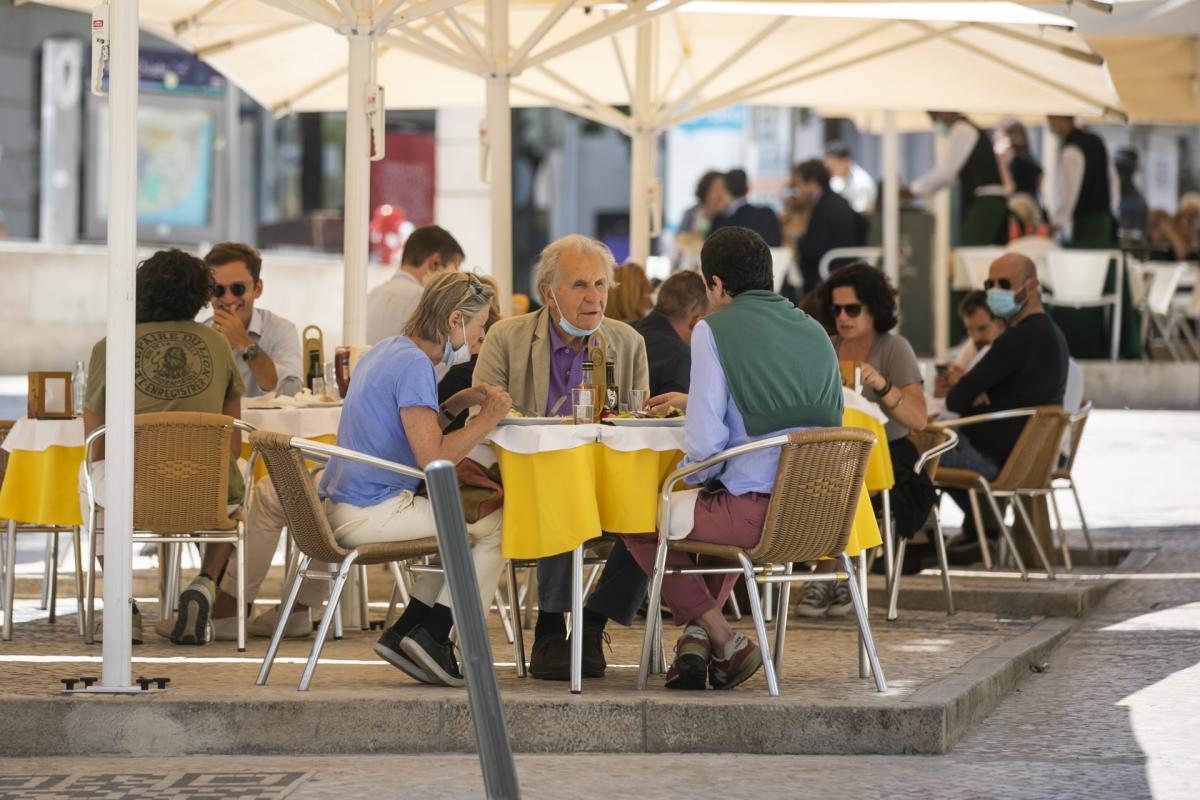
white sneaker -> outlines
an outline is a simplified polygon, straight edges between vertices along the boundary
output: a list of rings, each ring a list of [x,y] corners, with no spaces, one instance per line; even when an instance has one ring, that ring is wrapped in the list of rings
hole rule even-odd
[[[833,588],[829,582],[807,582],[796,607],[796,614],[803,617],[812,618],[825,617],[829,609],[833,594]]]
[[[278,605],[255,617],[248,624],[247,629],[248,635],[264,638],[272,638],[281,611]],[[312,624],[311,613],[309,609],[293,611],[289,616],[284,629],[284,638],[308,638],[312,633]],[[236,637],[236,618],[230,618],[234,626],[234,640]]]

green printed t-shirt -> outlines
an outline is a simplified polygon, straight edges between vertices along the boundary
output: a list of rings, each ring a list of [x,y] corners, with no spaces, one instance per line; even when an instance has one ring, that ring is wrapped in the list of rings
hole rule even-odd
[[[227,340],[222,335],[199,323],[182,321],[139,323],[135,330],[135,414],[172,411],[222,413],[226,401],[243,396],[244,387]],[[102,415],[105,410],[106,339],[101,339],[94,347],[91,355],[85,395],[85,409]],[[239,454],[231,452],[228,494],[229,504],[241,504],[244,496],[244,484],[236,462]]]

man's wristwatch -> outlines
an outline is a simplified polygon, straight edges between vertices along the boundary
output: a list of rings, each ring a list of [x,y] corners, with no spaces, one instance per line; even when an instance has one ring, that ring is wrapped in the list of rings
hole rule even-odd
[[[253,342],[241,351],[241,356],[244,361],[251,361],[259,355],[260,349],[258,345]]]

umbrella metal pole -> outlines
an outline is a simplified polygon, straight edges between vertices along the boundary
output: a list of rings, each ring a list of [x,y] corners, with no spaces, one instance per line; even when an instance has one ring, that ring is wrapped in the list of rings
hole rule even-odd
[[[106,386],[106,458],[104,568],[104,633],[102,649],[101,686],[112,691],[131,689],[131,612],[134,439],[135,253],[136,247],[138,65],[138,0],[111,0],[109,14],[110,55],[108,97],[108,159],[109,171],[107,240],[109,257]]]
[[[883,174],[882,178],[883,204],[882,234],[883,270],[894,286],[899,286],[899,179],[900,174],[899,155],[899,137],[896,125],[896,113],[889,109],[883,114],[882,158]]]
[[[367,112],[367,97],[376,42],[375,37],[368,33],[350,32],[347,37],[349,46],[345,153],[343,341],[349,344],[366,344],[366,322],[367,275],[370,209],[370,127]]]
[[[654,39],[653,22],[647,22],[636,29],[636,58],[634,74],[633,95],[631,99],[633,125],[631,155],[630,234],[630,261],[644,265],[651,249],[651,190],[654,179],[654,161],[657,130],[654,125],[652,103],[653,76],[652,65]]]
[[[943,191],[935,194],[930,200],[934,216],[934,232],[931,292],[931,306],[934,312],[933,339],[933,351],[937,362],[945,362],[950,341],[950,192]],[[935,163],[941,163],[948,145],[948,136],[943,133],[935,133]]]
[[[490,68],[486,78],[486,125],[490,172],[491,274],[497,283],[501,305],[506,314],[511,313],[511,299],[513,288],[512,193],[511,120],[508,8],[506,0],[487,0],[486,15]]]

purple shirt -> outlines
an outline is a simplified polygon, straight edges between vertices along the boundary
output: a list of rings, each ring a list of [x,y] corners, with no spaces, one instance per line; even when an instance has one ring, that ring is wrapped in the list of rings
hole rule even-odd
[[[550,336],[551,352],[549,384],[546,406],[546,415],[552,415],[555,404],[563,397],[568,398],[557,411],[557,415],[571,415],[570,391],[582,383],[582,364],[586,357],[586,346],[577,353],[573,352],[570,346],[563,342],[552,320],[548,320]]]

